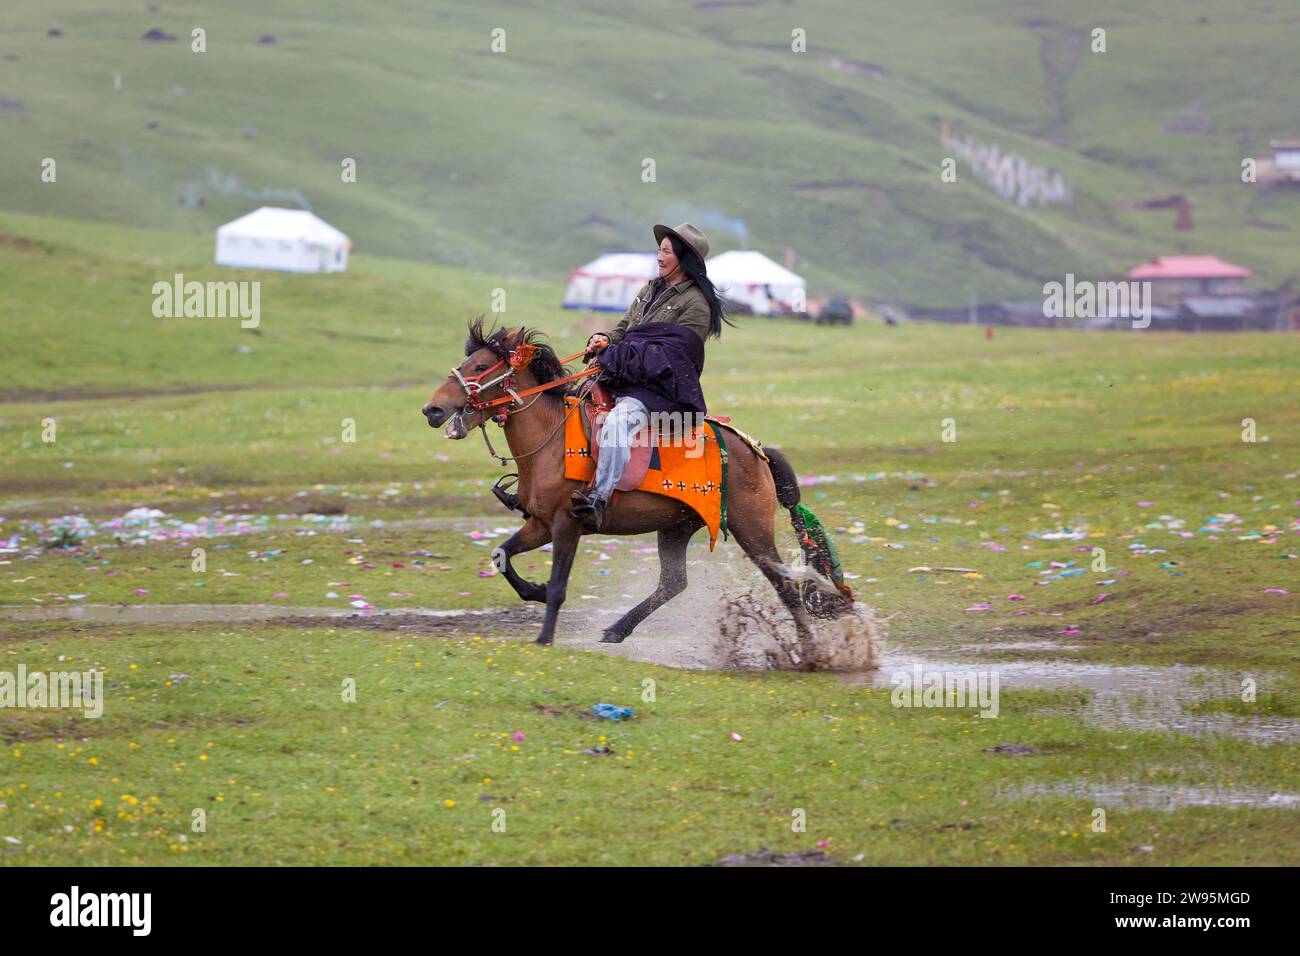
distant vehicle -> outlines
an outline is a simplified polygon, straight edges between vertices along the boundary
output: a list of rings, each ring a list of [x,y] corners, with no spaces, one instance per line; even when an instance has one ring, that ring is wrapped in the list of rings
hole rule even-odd
[[[851,325],[853,321],[853,310],[848,298],[835,298],[828,302],[819,312],[814,320],[816,325]]]

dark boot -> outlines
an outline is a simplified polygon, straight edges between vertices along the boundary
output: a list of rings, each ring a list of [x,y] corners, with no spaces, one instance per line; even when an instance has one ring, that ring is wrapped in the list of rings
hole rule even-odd
[[[503,489],[499,487],[493,487],[493,491],[496,496],[507,509],[514,511],[518,511],[527,515],[527,513],[520,507],[518,495],[512,492]]]
[[[518,483],[518,473],[500,476],[491,489],[494,494],[508,510],[518,512],[526,518],[531,517],[527,510],[521,506],[519,496],[509,489]]]
[[[580,521],[585,532],[594,533],[600,530],[603,520],[606,504],[604,499],[594,494],[589,495],[581,491],[574,491],[571,497],[573,504],[570,514]]]

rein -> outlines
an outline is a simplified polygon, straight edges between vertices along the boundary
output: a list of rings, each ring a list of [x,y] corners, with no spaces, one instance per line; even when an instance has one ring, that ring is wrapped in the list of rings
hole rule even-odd
[[[496,453],[491,443],[486,430],[486,422],[479,425],[489,454],[500,461],[503,467],[506,467],[509,461],[515,461],[532,456],[546,447],[566,423],[568,418],[581,405],[581,401],[572,406],[565,414],[559,423],[536,448],[529,452],[515,456],[502,456]],[[529,407],[534,403],[529,403]]]

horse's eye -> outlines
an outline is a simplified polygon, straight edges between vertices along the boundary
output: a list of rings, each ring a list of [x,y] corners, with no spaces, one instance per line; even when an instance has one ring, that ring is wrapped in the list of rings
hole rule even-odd
[[[476,367],[475,371],[480,372],[484,371],[488,368],[485,364],[481,364]]]

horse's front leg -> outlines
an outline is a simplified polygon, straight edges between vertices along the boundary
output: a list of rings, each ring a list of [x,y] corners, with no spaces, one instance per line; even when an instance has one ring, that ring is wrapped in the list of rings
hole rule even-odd
[[[535,517],[530,517],[522,528],[513,535],[505,542],[494,549],[491,556],[494,565],[516,592],[522,600],[543,603],[547,601],[547,589],[545,585],[531,582],[521,577],[512,567],[511,558],[518,554],[528,552],[540,547],[551,540],[551,533],[548,527]]]
[[[551,575],[546,588],[546,611],[542,628],[537,640],[539,644],[548,645],[552,643],[559,610],[566,597],[567,584],[581,536],[581,528],[577,520],[566,512],[560,511],[555,514],[551,528],[553,546]]]
[[[697,520],[689,524],[667,529],[661,529],[658,533],[658,551],[661,573],[658,585],[652,594],[629,611],[605,630],[601,639],[601,643],[621,643],[647,616],[685,590],[687,586],[687,547],[691,538],[701,525]]]

